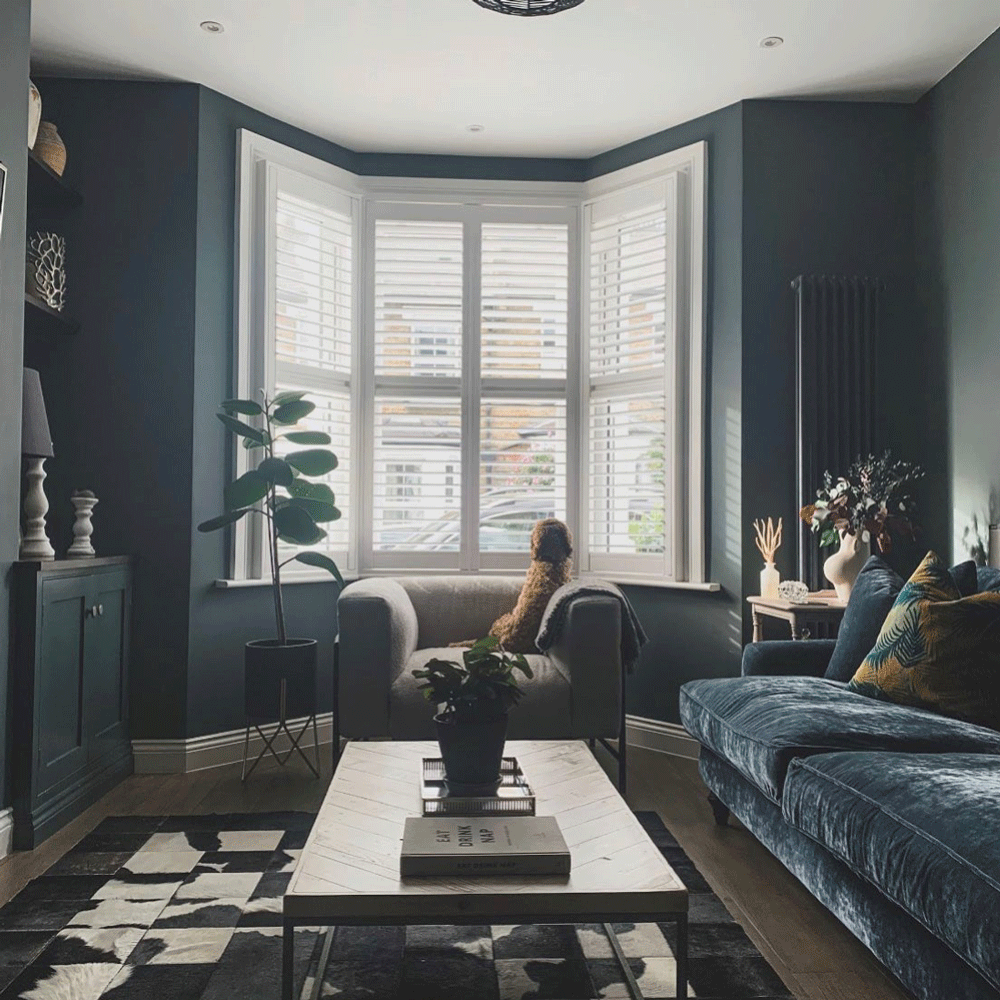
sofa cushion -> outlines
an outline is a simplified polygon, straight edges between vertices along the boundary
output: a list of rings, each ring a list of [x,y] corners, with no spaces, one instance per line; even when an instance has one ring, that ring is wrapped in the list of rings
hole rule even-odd
[[[787,766],[795,758],[841,750],[872,750],[926,752],[1000,753],[1000,733],[918,709],[908,708],[855,695],[838,682],[809,677],[745,677],[690,681],[682,687],[680,698],[681,719],[688,732],[702,744],[733,765],[773,801],[780,802]]]
[[[905,584],[904,579],[879,556],[872,556],[864,565],[854,585],[838,631],[836,645],[825,674],[828,679],[849,682],[877,640],[882,626]],[[978,590],[976,565],[971,559],[951,568],[949,572],[962,596],[974,595]]]
[[[979,567],[977,570],[977,591],[981,593],[991,591],[1000,591],[1000,568],[988,567]]]
[[[883,624],[905,582],[884,560],[877,556],[871,556],[862,568],[853,586],[837,635],[836,645],[825,673],[828,679],[846,682],[852,678],[863,660],[874,645]]]
[[[1000,729],[1000,592],[989,592],[962,598],[953,578],[939,558],[930,551],[904,587],[880,630],[878,640],[847,687],[857,693],[907,706],[926,708],[973,723]]]
[[[539,654],[528,654],[526,658],[534,674],[529,680],[517,673],[518,683],[525,693],[521,701],[510,711],[507,736],[511,739],[556,739],[572,737],[572,693],[570,684],[549,658]],[[437,708],[423,697],[419,681],[412,674],[413,669],[422,669],[431,658],[460,661],[462,649],[444,647],[417,650],[410,658],[406,667],[391,685],[390,696],[389,730],[392,739],[409,740],[437,739],[433,720]]]
[[[794,827],[828,849],[856,873],[866,879],[969,962],[995,986],[1000,987],[1000,785],[1000,758],[992,755],[839,753],[797,760],[789,768],[782,805],[784,817]]]

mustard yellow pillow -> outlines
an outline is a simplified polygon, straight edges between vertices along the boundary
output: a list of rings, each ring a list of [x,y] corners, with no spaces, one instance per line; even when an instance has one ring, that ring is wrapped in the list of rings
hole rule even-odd
[[[884,622],[875,645],[848,684],[848,689],[867,696],[929,710],[1000,730],[1000,592],[981,593],[962,598],[946,565],[930,551],[903,588]]]

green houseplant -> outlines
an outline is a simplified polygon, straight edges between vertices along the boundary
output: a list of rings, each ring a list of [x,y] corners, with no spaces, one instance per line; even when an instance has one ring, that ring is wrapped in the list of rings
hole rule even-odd
[[[262,404],[241,398],[223,401],[217,418],[241,441],[255,465],[224,488],[224,512],[198,525],[199,532],[219,531],[249,516],[265,522],[277,638],[248,641],[245,650],[246,678],[246,712],[248,719],[285,719],[315,714],[316,639],[288,638],[286,626],[281,578],[281,568],[294,561],[325,570],[343,587],[343,578],[333,559],[321,553],[306,550],[281,558],[279,544],[310,546],[327,536],[321,525],[341,518],[330,486],[313,480],[336,469],[339,460],[326,446],[332,442],[325,432],[299,429],[295,426],[316,408],[303,391],[278,392],[272,399],[262,394]],[[281,441],[306,447],[277,457],[276,445]],[[242,418],[252,418],[257,426]]]
[[[524,654],[505,652],[496,637],[486,636],[464,651],[462,663],[434,658],[428,661],[422,669],[414,669],[413,676],[424,682],[420,685],[424,698],[442,708],[435,718],[446,777],[451,787],[480,788],[495,787],[499,779],[509,711],[523,695],[514,671],[531,678],[532,671]]]

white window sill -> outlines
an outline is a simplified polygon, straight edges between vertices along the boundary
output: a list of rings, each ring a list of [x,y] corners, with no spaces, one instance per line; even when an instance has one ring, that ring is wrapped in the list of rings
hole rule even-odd
[[[662,589],[701,592],[718,592],[722,589],[718,582],[684,582],[611,574],[600,574],[592,577],[620,585],[648,587]],[[238,589],[271,586],[270,578],[236,580],[221,578],[215,581],[215,587],[219,589]],[[332,577],[326,572],[315,574],[298,574],[282,577],[282,584],[327,583],[334,582]],[[465,575],[456,570],[436,574],[425,570],[410,569],[395,571],[391,573],[385,571],[371,574],[360,574],[365,577],[455,575]],[[514,570],[486,572],[468,575],[501,575],[510,576],[521,575]],[[349,583],[361,578],[357,575],[344,575],[345,582]],[[580,578],[585,582],[591,577],[585,577]]]

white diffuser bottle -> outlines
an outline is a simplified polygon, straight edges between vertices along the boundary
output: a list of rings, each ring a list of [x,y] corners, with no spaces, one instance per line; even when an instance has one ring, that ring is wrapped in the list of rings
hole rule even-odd
[[[768,562],[760,574],[760,596],[769,599],[778,599],[779,593],[780,574],[773,562]]]

